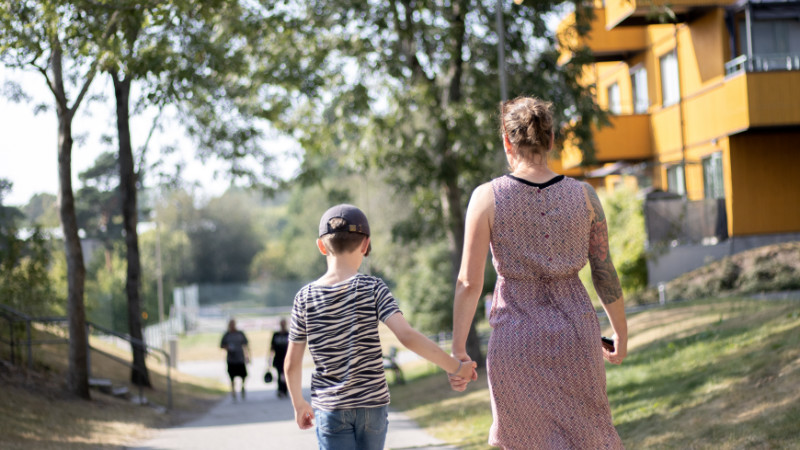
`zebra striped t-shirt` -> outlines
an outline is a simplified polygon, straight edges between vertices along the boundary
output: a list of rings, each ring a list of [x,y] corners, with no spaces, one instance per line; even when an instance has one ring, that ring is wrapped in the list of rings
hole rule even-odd
[[[385,377],[378,328],[378,320],[384,321],[400,310],[386,284],[379,278],[360,273],[335,285],[319,285],[312,282],[301,289],[294,298],[289,340],[295,342],[307,342],[316,368],[312,376],[311,395],[313,408],[325,410],[349,409],[389,405],[389,392]]]

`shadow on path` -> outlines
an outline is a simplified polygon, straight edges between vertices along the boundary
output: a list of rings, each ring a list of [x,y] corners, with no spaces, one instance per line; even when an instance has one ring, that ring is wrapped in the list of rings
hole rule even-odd
[[[127,448],[131,450],[221,450],[225,449],[242,450],[258,449],[309,450],[317,449],[315,430],[300,430],[295,423],[293,408],[289,399],[278,399],[276,393],[276,383],[264,384],[263,377],[266,363],[256,361],[247,366],[249,374],[246,385],[246,400],[235,400],[229,395],[203,416],[179,427],[160,430],[150,439]],[[391,449],[413,449],[449,450],[456,449],[427,434],[405,415],[395,412],[389,412],[389,430],[386,446]],[[196,376],[219,379],[228,384],[224,361],[180,363],[179,370]],[[310,371],[305,369],[303,379],[304,395],[310,401]]]

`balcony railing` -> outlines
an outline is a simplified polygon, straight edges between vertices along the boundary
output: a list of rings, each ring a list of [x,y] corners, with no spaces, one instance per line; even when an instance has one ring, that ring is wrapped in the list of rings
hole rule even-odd
[[[784,53],[780,54],[767,54],[753,55],[752,59],[748,59],[748,55],[741,55],[733,59],[725,64],[725,69],[726,77],[743,71],[750,72],[755,72],[778,71],[785,70],[789,71],[794,70],[800,70],[800,54],[796,53]]]

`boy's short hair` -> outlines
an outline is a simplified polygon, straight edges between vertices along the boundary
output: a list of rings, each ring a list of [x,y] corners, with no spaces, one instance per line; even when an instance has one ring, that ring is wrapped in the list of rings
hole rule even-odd
[[[344,252],[351,252],[357,250],[365,238],[371,234],[366,216],[361,210],[354,206],[346,204],[341,204],[328,209],[321,218],[319,228],[319,236],[327,251],[332,254]],[[365,255],[368,256],[371,250],[371,243]]]
[[[357,250],[368,236],[358,233],[352,233],[348,231],[338,231],[326,234],[320,238],[327,251],[333,255],[344,252],[347,253]],[[340,218],[332,218],[330,220],[332,227],[339,225],[344,220]],[[370,245],[365,256],[368,256],[371,248],[371,243]]]

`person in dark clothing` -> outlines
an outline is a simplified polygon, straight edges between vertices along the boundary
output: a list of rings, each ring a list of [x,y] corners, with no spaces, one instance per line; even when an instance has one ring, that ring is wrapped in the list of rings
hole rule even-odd
[[[234,402],[236,398],[234,381],[236,377],[241,377],[241,399],[244,400],[245,396],[245,380],[247,376],[246,364],[249,363],[250,356],[247,337],[240,331],[236,327],[236,321],[232,318],[228,324],[228,331],[223,335],[220,346],[227,351],[227,362],[228,372],[231,382],[231,391]]]
[[[271,340],[270,348],[268,358],[268,368],[271,364],[276,370],[278,376],[276,377],[278,386],[277,394],[279,398],[284,398],[288,396],[288,392],[284,372],[284,362],[287,352],[289,340],[289,335],[287,327],[287,322],[285,318],[280,318],[280,330],[274,333]]]

